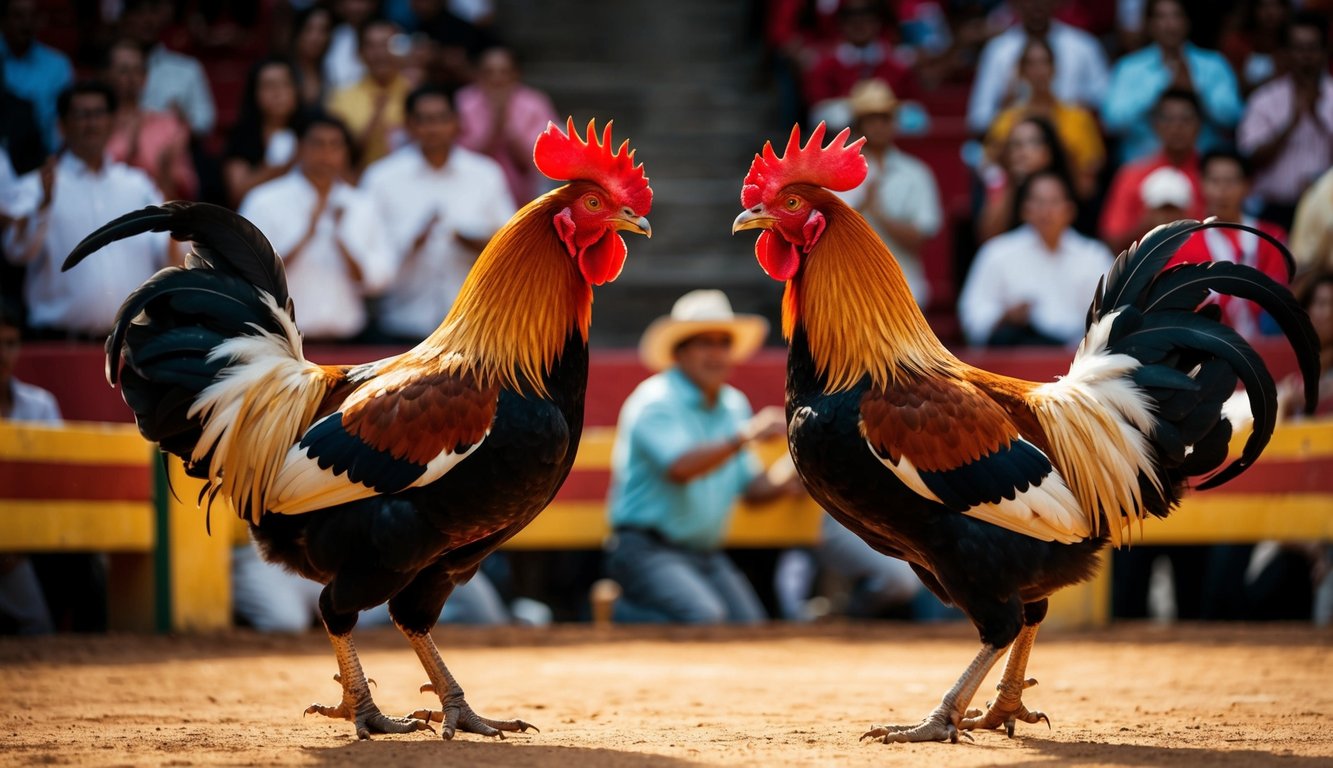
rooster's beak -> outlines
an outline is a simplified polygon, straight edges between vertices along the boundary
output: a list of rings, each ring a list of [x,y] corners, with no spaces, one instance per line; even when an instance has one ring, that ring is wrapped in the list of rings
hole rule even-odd
[[[615,217],[612,221],[613,228],[619,230],[632,232],[643,235],[650,239],[652,235],[651,226],[646,217],[640,216],[636,216],[632,210],[627,209],[619,216]]]
[[[734,221],[732,229],[733,234],[744,230],[755,229],[768,229],[776,222],[776,218],[767,213],[762,205],[760,205],[742,212]]]

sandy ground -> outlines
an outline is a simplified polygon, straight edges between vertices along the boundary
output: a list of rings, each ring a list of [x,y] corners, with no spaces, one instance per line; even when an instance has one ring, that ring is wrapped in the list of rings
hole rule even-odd
[[[447,743],[428,732],[357,742],[349,722],[301,714],[309,702],[338,703],[333,657],[322,634],[270,638],[246,632],[186,637],[74,637],[0,640],[0,765],[188,766],[213,765],[375,766],[444,765],[491,766],[937,766],[1279,766],[1298,768],[1333,765],[1333,634],[1302,627],[1120,625],[1102,632],[1042,634],[1028,672],[1042,682],[1025,699],[1050,715],[1054,727],[1021,725],[1016,739],[991,731],[956,744],[883,745],[856,740],[870,723],[916,721],[932,707],[976,651],[975,634],[961,624],[930,627],[884,624],[698,631],[576,627],[492,630],[436,629],[442,653],[478,712],[491,717],[521,717],[543,729],[499,742],[464,733]],[[416,691],[424,676],[406,645],[391,629],[357,633],[361,656],[384,712],[398,715],[436,702]]]

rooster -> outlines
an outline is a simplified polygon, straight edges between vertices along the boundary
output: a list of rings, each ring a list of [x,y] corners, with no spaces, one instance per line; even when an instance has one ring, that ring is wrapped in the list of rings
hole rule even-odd
[[[789,340],[786,398],[790,455],[812,496],[837,519],[882,553],[906,560],[933,594],[962,610],[977,628],[983,647],[939,705],[918,724],[875,726],[861,737],[891,742],[957,741],[960,730],[1005,728],[1011,737],[1016,722],[1051,721],[1022,702],[1028,657],[1051,593],[1092,576],[1102,546],[1128,544],[1146,516],[1166,517],[1194,477],[1201,489],[1224,483],[1254,462],[1272,434],[1276,411],[1275,383],[1258,354],[1205,303],[1211,291],[1255,300],[1276,319],[1294,346],[1309,394],[1318,383],[1317,341],[1309,321],[1287,290],[1253,268],[1227,263],[1162,268],[1190,233],[1231,223],[1180,221],[1157,228],[1117,259],[1093,296],[1086,331],[1066,376],[1052,383],[1037,383],[992,374],[961,362],[936,338],[914,302],[899,266],[863,218],[831,193],[856,187],[866,175],[866,163],[845,129],[824,148],[822,123],[803,148],[797,126],[780,158],[767,143],[748,171],[733,232],[760,228],[755,254],[766,274],[786,284],[782,308],[784,336]],[[982,681],[1007,648],[1009,653],[996,698],[983,711],[967,709]],[[1238,457],[1227,463],[1229,441],[1243,421],[1254,425]],[[1239,381],[1248,395],[1233,398]]]
[[[570,119],[564,133],[551,123],[535,142],[534,163],[547,177],[570,182],[525,206],[498,232],[478,258],[443,324],[424,341],[400,355],[359,366],[320,366],[305,360],[281,261],[261,232],[237,214],[215,206],[176,202],[131,213],[105,225],[78,245],[64,264],[67,270],[110,241],[153,230],[196,245],[183,268],[165,268],[128,297],[106,344],[108,380],[118,382],[144,436],[182,459],[189,473],[204,479],[208,502],[223,496],[246,521],[266,558],[325,585],[318,602],[335,653],[343,699],[337,706],[312,705],[305,711],[354,721],[358,737],[423,729],[438,721],[447,740],[459,730],[493,737],[532,727],[521,719],[493,720],[474,713],[429,635],[451,590],[474,573],[485,556],[528,524],[552,499],[571,469],[583,427],[592,287],[616,279],[628,254],[620,231],[650,235],[651,188],[627,141],[613,151],[609,122],[599,141],[592,121],[583,140]],[[359,612],[387,601],[394,622],[418,656],[443,709],[390,718],[376,707],[350,637]]]

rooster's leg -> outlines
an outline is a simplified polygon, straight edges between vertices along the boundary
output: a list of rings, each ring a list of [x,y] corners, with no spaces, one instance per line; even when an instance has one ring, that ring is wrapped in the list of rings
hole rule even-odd
[[[1004,649],[986,644],[954,685],[943,697],[940,705],[927,716],[921,723],[912,725],[878,725],[862,735],[861,739],[872,738],[886,743],[903,742],[946,741],[957,743],[959,735],[959,725],[962,721],[965,709]]]
[[[320,714],[354,721],[359,739],[368,739],[372,733],[403,733],[431,728],[427,720],[415,718],[394,718],[383,715],[375,704],[371,696],[368,682],[365,677],[350,636],[329,633],[340,673],[334,678],[341,684],[343,691],[341,704],[331,707],[313,703],[305,710],[305,714]]]
[[[516,719],[499,721],[483,717],[474,712],[465,700],[463,690],[444,664],[429,633],[412,631],[400,626],[399,628],[407,638],[418,656],[431,682],[422,686],[421,692],[433,691],[439,696],[443,711],[423,709],[412,713],[409,717],[442,723],[442,737],[451,740],[457,730],[502,738],[504,731],[524,732],[530,728],[537,729],[527,722]]]
[[[1035,679],[1025,679],[1027,662],[1036,636],[1038,624],[1024,626],[1012,645],[1001,681],[997,686],[998,695],[993,701],[988,702],[986,711],[974,710],[969,711],[959,727],[963,729],[994,729],[1004,724],[1008,736],[1013,737],[1017,720],[1032,724],[1044,720],[1050,726],[1049,718],[1042,712],[1028,710],[1021,699],[1024,690],[1037,684]]]

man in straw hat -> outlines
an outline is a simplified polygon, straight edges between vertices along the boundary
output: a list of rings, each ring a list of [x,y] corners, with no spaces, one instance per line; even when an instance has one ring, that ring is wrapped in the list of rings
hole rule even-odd
[[[720,549],[730,513],[737,500],[762,501],[801,491],[794,472],[782,478],[765,474],[757,458],[747,447],[751,442],[781,438],[786,430],[782,410],[771,406],[754,415],[745,394],[726,383],[735,365],[749,358],[764,343],[769,323],[758,315],[735,314],[725,294],[717,290],[696,290],[681,296],[669,315],[653,321],[640,340],[640,356],[646,366],[657,372],[636,388],[622,407],[613,454],[609,512],[614,534],[607,543],[607,574],[623,588],[623,598],[615,607],[619,620],[693,623],[758,622],[767,617],[750,583]]]

